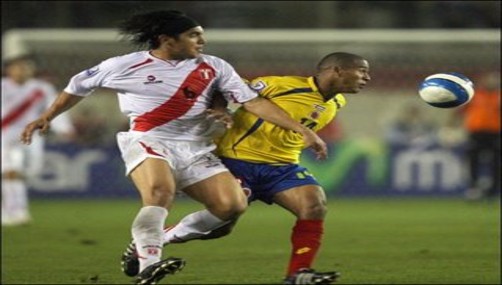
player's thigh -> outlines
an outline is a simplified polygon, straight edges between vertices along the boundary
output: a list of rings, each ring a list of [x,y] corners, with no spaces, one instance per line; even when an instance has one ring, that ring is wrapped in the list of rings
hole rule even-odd
[[[209,177],[205,179],[184,188],[183,191],[193,199],[203,204],[208,208],[217,209],[223,209],[238,211],[243,211],[246,207],[247,203],[247,199],[236,179],[230,172],[224,171]]]
[[[45,143],[43,138],[39,136],[35,136],[32,140],[32,142],[26,150],[25,169],[25,174],[28,178],[33,177],[38,175],[42,172],[45,163],[44,152]]]
[[[1,163],[2,179],[20,179],[24,177],[23,173],[25,169],[26,153],[24,146],[6,146],[2,145],[1,159]]]
[[[130,176],[141,195],[144,205],[152,205],[170,208],[175,192],[176,186],[172,172],[172,171],[166,160],[154,158],[147,158],[131,171]]]
[[[273,201],[277,204],[291,212],[298,217],[304,219],[320,219],[324,217],[327,211],[326,204],[326,196],[324,190],[319,185],[311,184],[307,184],[288,189],[289,190],[282,191],[274,195]]]

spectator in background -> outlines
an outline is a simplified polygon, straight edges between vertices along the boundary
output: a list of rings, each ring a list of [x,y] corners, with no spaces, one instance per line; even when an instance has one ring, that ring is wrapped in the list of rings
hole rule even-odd
[[[424,149],[433,145],[437,142],[436,129],[433,122],[428,120],[424,115],[419,106],[414,104],[410,104],[402,107],[400,112],[395,120],[387,124],[387,128],[385,132],[385,137],[387,141],[393,144],[398,145],[411,147],[419,149]]]
[[[53,85],[46,81],[34,78],[36,67],[34,60],[27,55],[6,60],[3,65],[5,74],[2,78],[2,142],[2,226],[10,226],[26,224],[31,220],[28,203],[27,179],[38,174],[43,165],[44,138],[38,136],[34,137],[32,145],[28,147],[19,142],[19,135],[26,124],[35,119],[55,100],[57,94]],[[62,116],[55,121],[51,128],[56,132],[71,137],[73,133],[73,127],[68,116]]]
[[[454,114],[456,119],[461,118],[464,127],[468,134],[467,151],[466,152],[469,170],[469,180],[468,188],[466,192],[466,198],[470,199],[489,198],[493,198],[500,194],[501,164],[500,160],[501,158],[501,133],[500,76],[500,72],[491,72],[483,74],[475,84],[475,94],[471,101]]]

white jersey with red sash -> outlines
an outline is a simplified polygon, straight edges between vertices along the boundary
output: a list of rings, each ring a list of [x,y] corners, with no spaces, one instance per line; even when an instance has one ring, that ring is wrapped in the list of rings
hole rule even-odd
[[[212,91],[216,89],[222,92],[229,102],[242,103],[257,97],[257,94],[246,85],[230,64],[215,56],[203,55],[193,59],[167,61],[154,57],[147,51],[140,51],[108,59],[93,67],[74,76],[64,91],[79,96],[88,96],[95,88],[102,87],[113,89],[118,92],[119,106],[122,113],[129,117],[130,123],[130,131],[147,133],[156,137],[165,138],[172,140],[201,141],[209,140],[215,128],[213,120],[207,120],[205,111],[211,102]]]
[[[23,84],[19,84],[9,78],[4,77],[2,81],[2,142],[19,143],[21,132],[27,123],[38,118],[52,100],[54,100],[56,92],[52,86],[45,82],[40,80],[34,79],[29,80]]]
[[[32,165],[37,165],[36,169],[39,169],[42,162],[43,140],[39,135],[34,136],[33,144],[28,147],[24,146],[20,141],[20,135],[26,125],[40,116],[44,111],[56,98],[56,90],[50,83],[37,79],[30,79],[22,84],[20,84],[7,77],[2,77],[2,101],[1,105],[2,111],[2,171],[11,170],[22,170],[25,165],[25,161],[29,160]],[[51,129],[59,133],[70,132],[74,129],[67,114],[63,114],[52,122]]]

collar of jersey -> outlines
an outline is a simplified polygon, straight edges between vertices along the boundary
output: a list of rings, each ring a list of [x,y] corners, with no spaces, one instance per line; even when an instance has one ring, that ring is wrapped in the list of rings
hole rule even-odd
[[[322,101],[328,102],[326,101],[325,101],[324,97],[320,92],[316,84],[313,76],[311,76],[307,78],[307,82],[309,85],[311,89],[312,87],[312,92],[315,92],[321,97]],[[333,97],[332,99],[329,100],[333,100]]]
[[[156,61],[162,62],[170,65],[171,66],[176,67],[181,63],[186,61],[189,59],[175,60],[168,60],[157,57],[152,54],[151,51],[151,50],[146,52],[147,56],[148,57],[155,60]]]
[[[312,89],[313,92],[319,92],[317,85],[315,83],[314,78],[315,77],[311,76],[307,78],[307,81],[309,85]]]

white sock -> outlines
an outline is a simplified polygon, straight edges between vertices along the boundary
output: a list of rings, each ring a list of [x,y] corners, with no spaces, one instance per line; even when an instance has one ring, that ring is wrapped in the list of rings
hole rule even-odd
[[[140,269],[139,271],[141,272],[148,266],[161,260],[162,255],[163,237],[163,226],[167,217],[168,212],[165,208],[156,206],[147,206],[142,208],[141,208],[132,225],[132,235],[136,245],[136,249],[139,257]]]
[[[27,189],[26,185],[24,181],[19,179],[2,179],[2,216],[5,220],[10,219],[13,221],[18,221],[16,220],[25,221],[30,219],[28,208],[28,196]]]
[[[213,230],[218,228],[230,222],[231,221],[224,221],[220,219],[211,213],[206,209],[190,214],[186,216],[177,224],[174,227],[164,230],[164,244],[172,242],[182,242],[190,240],[199,238],[209,233]]]
[[[9,220],[11,215],[12,210],[9,209],[13,206],[11,206],[11,199],[9,195],[9,189],[7,181],[4,179],[2,179],[1,191],[2,195],[2,208],[1,210],[2,224],[4,220],[5,221]]]

